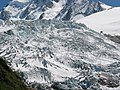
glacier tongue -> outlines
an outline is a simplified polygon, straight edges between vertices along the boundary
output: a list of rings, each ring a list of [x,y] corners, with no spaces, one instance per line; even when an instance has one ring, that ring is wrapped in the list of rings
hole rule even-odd
[[[50,84],[54,81],[55,82],[61,82],[66,81],[66,83],[69,78],[73,78],[76,80],[80,80],[81,83],[83,83],[84,77],[88,77],[90,75],[94,75],[95,72],[100,72],[104,71],[105,67],[110,64],[119,62],[120,58],[120,53],[119,45],[116,44],[108,40],[102,35],[88,28],[83,24],[79,24],[71,22],[66,22],[54,20],[44,20],[28,21],[19,20],[15,21],[6,21],[5,24],[8,25],[14,25],[15,27],[13,30],[12,28],[7,31],[0,33],[0,56],[5,58],[10,62],[10,66],[14,69],[19,71],[23,73],[21,77],[26,79],[27,82],[31,82],[44,83]]]

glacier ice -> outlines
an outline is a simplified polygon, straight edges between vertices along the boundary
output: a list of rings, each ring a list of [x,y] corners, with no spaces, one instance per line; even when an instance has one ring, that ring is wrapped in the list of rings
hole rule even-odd
[[[21,72],[20,76],[24,79],[29,83],[34,83],[52,85],[53,88],[61,87],[65,89],[72,87],[68,85],[72,85],[75,88],[93,88],[94,85],[95,90],[100,90],[100,88],[99,83],[96,82],[97,78],[99,80],[96,73],[100,73],[103,72],[112,75],[112,77],[120,79],[118,76],[119,76],[119,70],[114,71],[113,69],[114,67],[112,66],[113,62],[116,66],[120,59],[120,49],[119,45],[109,40],[105,37],[99,33],[96,32],[90,29],[83,24],[78,24],[76,23],[57,20],[41,20],[29,21],[19,20],[15,21],[7,20],[9,21],[5,21],[5,25],[14,26],[16,26],[15,27],[8,30],[0,33],[0,56],[5,58],[9,63],[11,67],[12,68],[17,71]],[[115,72],[117,71],[117,75]]]

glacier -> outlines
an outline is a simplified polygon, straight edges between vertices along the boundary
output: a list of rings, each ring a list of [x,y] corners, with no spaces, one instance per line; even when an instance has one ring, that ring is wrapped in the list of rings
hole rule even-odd
[[[100,90],[102,86],[114,88],[119,87],[120,73],[119,69],[120,57],[120,45],[109,40],[105,36],[90,29],[86,26],[83,24],[77,24],[77,23],[58,20],[36,20],[32,21],[18,20],[7,20],[2,24],[8,26],[12,28],[8,28],[0,33],[0,57],[4,57],[7,61],[9,65],[13,70],[18,71],[21,78],[38,90],[42,90],[41,88],[45,88],[43,90],[50,90],[47,88],[52,88],[55,90],[69,90],[67,89],[76,90]],[[103,84],[100,82],[104,82]]]
[[[111,41],[101,33],[100,34],[97,26],[98,24],[102,31],[107,32],[114,32],[109,30],[114,29],[119,30],[119,8],[113,8],[100,2],[96,2],[93,0],[12,0],[0,13],[0,57],[4,58],[8,63],[12,70],[18,73],[18,74],[25,83],[36,90],[120,90],[120,45]],[[107,24],[107,30],[105,29]],[[92,28],[96,26],[97,28]]]

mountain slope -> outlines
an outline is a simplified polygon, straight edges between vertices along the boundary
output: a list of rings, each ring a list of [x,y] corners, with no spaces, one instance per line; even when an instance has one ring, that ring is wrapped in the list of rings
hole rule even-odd
[[[4,57],[11,63],[11,67],[22,72],[20,75],[23,79],[27,81],[27,83],[33,84],[35,83],[37,84],[33,85],[34,88],[38,86],[40,88],[39,84],[44,84],[50,86],[55,89],[56,88],[62,88],[62,90],[72,89],[73,90],[76,88],[79,89],[89,89],[96,88],[96,90],[100,89],[101,82],[103,82],[106,87],[118,87],[119,85],[119,70],[117,74],[106,71],[115,67],[112,66],[108,66],[111,67],[107,69],[108,65],[113,65],[111,64],[116,63],[115,66],[120,60],[120,46],[108,40],[107,39],[107,38],[100,34],[93,31],[88,28],[83,24],[79,24],[71,22],[65,22],[54,20],[45,20],[25,21],[19,20],[15,21],[6,21],[5,24],[7,26],[13,26],[15,27],[8,30],[9,31],[1,32],[0,35],[0,56]],[[104,79],[105,78],[101,79],[100,78],[105,77],[107,82],[104,83]],[[97,77],[100,72],[101,77]],[[110,80],[113,83],[109,83]],[[101,74],[104,73],[106,74]]]
[[[120,27],[119,22],[120,24],[120,17],[119,19],[120,15],[120,11],[119,13],[120,9],[120,7],[117,7],[109,10],[107,10],[93,14],[89,16],[79,20],[76,20],[76,22],[80,23],[84,23],[85,24],[90,28],[98,32],[103,31],[103,33],[107,34],[116,35],[120,35]]]
[[[0,58],[0,90],[31,90],[29,89],[28,89],[16,74],[15,72],[14,72],[7,66],[5,61],[4,60]]]
[[[92,0],[12,0],[8,6],[3,10],[1,11],[0,18],[4,20],[7,19],[23,19],[28,20],[45,19],[51,19],[55,18],[63,20],[73,20],[77,18],[81,18],[89,15],[93,13],[101,11],[105,9],[108,9],[108,7],[104,7],[105,5],[99,2],[95,2]]]

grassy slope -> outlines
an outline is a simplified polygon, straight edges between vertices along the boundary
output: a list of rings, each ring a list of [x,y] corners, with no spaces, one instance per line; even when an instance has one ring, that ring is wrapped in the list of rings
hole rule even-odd
[[[0,90],[28,90],[28,89],[16,74],[16,73],[11,70],[6,64],[6,62],[2,59],[0,57]]]

